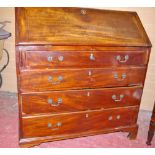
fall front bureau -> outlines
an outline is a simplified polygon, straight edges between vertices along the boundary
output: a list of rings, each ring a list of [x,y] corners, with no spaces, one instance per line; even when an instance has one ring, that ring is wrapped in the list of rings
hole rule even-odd
[[[129,132],[129,139],[135,139],[137,134],[138,128],[137,119],[149,58],[151,48],[151,44],[136,12],[110,11],[106,10],[78,8],[16,8],[16,54],[19,112],[19,143],[21,147],[30,147],[45,142],[70,138],[113,132]]]

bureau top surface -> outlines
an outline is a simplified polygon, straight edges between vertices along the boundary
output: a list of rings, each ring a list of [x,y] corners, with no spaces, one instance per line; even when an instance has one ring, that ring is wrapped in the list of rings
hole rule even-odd
[[[112,46],[152,46],[138,16],[136,12],[118,11],[102,10],[98,9],[80,8],[16,8],[16,45],[27,45],[32,44],[36,45],[40,44],[63,45],[89,45]]]

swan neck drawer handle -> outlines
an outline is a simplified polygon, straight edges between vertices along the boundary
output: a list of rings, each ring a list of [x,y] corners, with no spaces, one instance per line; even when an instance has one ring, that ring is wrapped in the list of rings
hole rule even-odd
[[[55,107],[60,105],[61,103],[62,105],[62,99],[60,98],[59,97],[56,103],[54,102],[53,101],[50,97],[48,100],[48,104],[50,104],[50,105]]]
[[[50,130],[53,126],[53,130],[54,129],[58,128],[62,126],[62,123],[60,122],[58,122],[54,125],[51,124],[53,123],[48,123],[47,126]]]
[[[57,127],[61,127],[62,125],[61,121],[60,123],[59,121],[56,125]]]
[[[117,98],[115,94],[111,96],[113,97],[112,98],[115,102],[119,102],[123,100],[122,99],[124,98],[124,95],[122,94],[120,94],[119,99]]]
[[[123,81],[126,77],[126,73],[123,73],[121,76],[121,78],[119,78],[117,73],[115,73],[114,76],[115,79],[117,79],[117,81]]]
[[[120,55],[117,55],[116,58],[116,60],[120,62],[120,63],[124,63],[128,61],[129,57],[130,56],[126,55],[125,56],[123,60]]]
[[[58,81],[53,81],[53,77],[52,76],[48,76],[48,81],[52,83],[53,84],[60,84],[63,79],[63,76],[59,76],[57,77]]]
[[[53,126],[51,125],[53,124],[49,123],[47,124],[48,128],[51,128]]]

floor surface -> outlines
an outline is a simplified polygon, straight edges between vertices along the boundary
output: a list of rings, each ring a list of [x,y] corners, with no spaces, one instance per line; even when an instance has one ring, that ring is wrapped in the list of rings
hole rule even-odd
[[[151,113],[146,111],[140,111],[138,122],[139,124],[139,128],[138,135],[136,140],[129,140],[127,137],[127,133],[119,133],[121,132],[115,133],[105,134],[93,136],[78,138],[59,141],[44,143],[35,147],[46,148],[110,148],[108,147],[117,148],[136,148],[151,147],[155,148],[155,135],[153,140],[152,141],[152,145],[147,147],[146,143],[147,135]],[[19,147],[18,144],[18,115],[17,98],[15,94],[0,92],[0,148],[15,148]]]

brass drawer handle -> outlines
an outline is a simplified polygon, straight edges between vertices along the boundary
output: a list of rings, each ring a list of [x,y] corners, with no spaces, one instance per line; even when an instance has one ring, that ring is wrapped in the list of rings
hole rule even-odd
[[[91,53],[89,58],[91,58],[89,59],[94,61],[95,59],[94,55],[92,54],[94,53]]]
[[[48,62],[52,62],[53,61],[53,57],[52,56],[48,56],[47,58]],[[58,56],[58,60],[61,61],[65,60],[64,59],[64,57],[62,56]]]
[[[124,95],[122,94],[119,95],[119,99],[118,100],[115,94],[113,96],[112,94],[112,99],[116,102],[120,102],[124,97]]]
[[[63,79],[63,78],[64,77],[60,76],[57,77],[58,81],[53,81],[52,82],[53,78],[52,76],[48,76],[48,81],[52,83],[53,84],[60,84]]]
[[[128,61],[129,57],[130,56],[126,55],[125,56],[123,60],[122,59],[120,55],[117,55],[116,58],[116,60],[120,62],[120,63],[124,63]]]
[[[58,80],[61,81],[63,80],[63,77],[62,76],[58,76]]]
[[[63,61],[64,59],[64,57],[63,56],[59,56],[58,59],[59,61]]]
[[[52,76],[48,76],[48,81],[52,81],[53,77]]]
[[[48,100],[48,104],[52,105],[50,106],[55,106],[55,107],[60,105],[62,103],[62,99],[60,98],[59,97],[56,103],[54,102],[53,101],[50,97]]]
[[[47,126],[50,130],[53,126],[53,130],[54,129],[58,128],[62,126],[62,123],[61,122],[57,122],[55,126],[54,126],[50,123],[47,124]]]
[[[117,79],[117,81],[123,81],[126,77],[126,73],[123,73],[121,76],[121,78],[119,78],[117,73],[115,73],[114,76],[115,79]]]
[[[48,56],[47,58],[48,62],[52,62],[53,58],[52,56]]]
[[[113,120],[113,118],[114,117],[110,116],[108,118],[109,121]],[[118,120],[122,117],[119,115],[117,115],[116,118]]]
[[[49,128],[53,127],[52,126],[51,122],[50,124],[49,122],[47,126],[49,127],[47,128]]]
[[[59,121],[56,125],[57,127],[61,127],[62,125],[61,121],[60,123]]]

